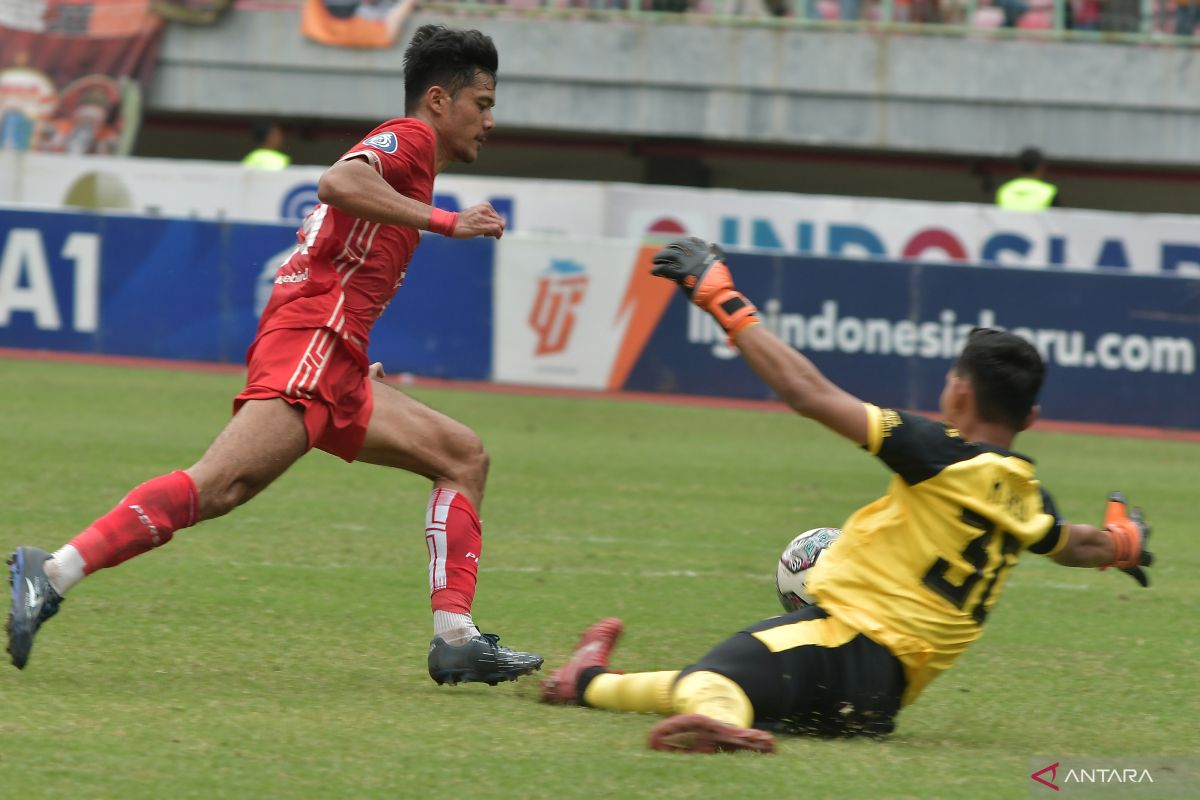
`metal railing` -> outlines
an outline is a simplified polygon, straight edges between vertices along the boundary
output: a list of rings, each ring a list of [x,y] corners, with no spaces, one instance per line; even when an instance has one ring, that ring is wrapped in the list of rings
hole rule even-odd
[[[887,32],[984,38],[1021,38],[1189,46],[1200,46],[1200,0],[459,0],[435,0],[420,7],[431,10],[516,15],[673,20],[715,24],[794,27],[827,30]]]

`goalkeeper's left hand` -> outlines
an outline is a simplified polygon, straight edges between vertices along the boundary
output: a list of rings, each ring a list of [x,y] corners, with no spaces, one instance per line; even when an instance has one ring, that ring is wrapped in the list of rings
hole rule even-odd
[[[742,294],[734,288],[732,277],[724,260],[724,254],[720,247],[695,237],[688,237],[673,242],[654,256],[652,274],[676,282],[695,304],[712,315],[732,340],[736,334],[760,321],[756,307]]]
[[[1114,492],[1109,497],[1104,519],[1105,528],[1112,538],[1114,547],[1114,557],[1111,565],[1132,576],[1142,587],[1148,587],[1149,583],[1148,577],[1143,569],[1152,565],[1154,556],[1144,549],[1152,528],[1145,522],[1141,508],[1129,509],[1126,499],[1120,492]]]

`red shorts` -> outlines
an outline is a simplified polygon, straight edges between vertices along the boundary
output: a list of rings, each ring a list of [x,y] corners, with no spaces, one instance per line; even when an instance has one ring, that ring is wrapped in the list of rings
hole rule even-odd
[[[373,407],[373,397],[364,357],[349,348],[331,329],[276,329],[260,335],[252,344],[247,354],[248,373],[246,387],[233,401],[234,414],[246,400],[281,398],[303,410],[309,447],[323,450],[350,462],[354,461],[363,444]]]

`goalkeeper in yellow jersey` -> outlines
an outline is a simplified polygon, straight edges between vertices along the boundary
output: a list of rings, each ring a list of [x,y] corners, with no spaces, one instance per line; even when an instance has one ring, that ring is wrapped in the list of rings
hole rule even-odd
[[[892,732],[896,715],[980,636],[981,627],[1023,549],[1050,557],[1063,566],[1119,568],[1146,587],[1151,556],[1144,548],[1149,529],[1138,510],[1129,510],[1121,494],[1110,495],[1102,527],[1061,521],[1029,458],[1011,450],[1015,436],[1034,422],[1045,366],[1035,347],[1011,332],[975,329],[946,378],[940,401],[944,423],[863,402],[833,384],[805,357],[760,325],[756,307],[736,289],[719,248],[694,237],[674,242],[655,256],[653,274],[677,282],[693,303],[713,315],[753,369],[791,408],[840,434],[882,460],[894,472],[885,495],[854,513],[807,579],[815,604],[750,626],[715,647],[697,663],[680,671],[622,674],[608,670],[609,657],[623,626],[617,618],[601,620],[585,631],[571,659],[543,683],[543,700],[612,710],[654,712],[668,717],[651,729],[649,743],[654,749],[692,752],[773,751],[773,736],[754,725],[828,736],[880,736]]]

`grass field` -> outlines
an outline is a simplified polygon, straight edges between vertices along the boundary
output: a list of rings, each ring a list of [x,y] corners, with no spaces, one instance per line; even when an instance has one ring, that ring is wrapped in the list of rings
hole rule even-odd
[[[499,686],[436,687],[424,671],[430,629],[422,521],[429,486],[418,477],[311,454],[249,506],[177,536],[169,546],[85,581],[40,635],[27,670],[0,669],[0,796],[86,798],[747,798],[751,797],[994,798],[1029,796],[1035,756],[1195,756],[1200,749],[1200,680],[1197,676],[1200,549],[1194,517],[1200,445],[1034,432],[1019,439],[1068,518],[1098,523],[1107,491],[1119,487],[1149,511],[1158,563],[1149,592],[1118,573],[1069,570],[1028,555],[1014,573],[981,641],[900,717],[898,734],[885,743],[784,738],[777,756],[688,757],[650,752],[643,743],[654,718],[539,705],[534,680]],[[628,626],[614,666],[631,670],[681,667],[736,629],[778,612],[771,575],[780,549],[800,529],[839,522],[883,490],[888,474],[874,460],[813,424],[787,414],[423,389],[411,393],[477,429],[492,453],[477,620],[509,644],[541,652],[551,667],[561,663],[581,629],[601,615],[620,615]],[[193,462],[224,422],[239,376],[0,360],[0,550],[27,543],[53,550],[144,479]]]

